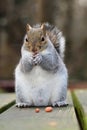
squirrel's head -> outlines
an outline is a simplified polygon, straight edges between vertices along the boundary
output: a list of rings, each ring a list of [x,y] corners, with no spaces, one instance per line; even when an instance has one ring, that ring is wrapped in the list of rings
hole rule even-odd
[[[28,50],[35,53],[37,52],[37,53],[44,50],[47,46],[46,35],[45,25],[43,24],[39,27],[38,28],[34,28],[32,27],[28,24],[27,23],[26,30],[27,32],[25,40],[25,44]]]

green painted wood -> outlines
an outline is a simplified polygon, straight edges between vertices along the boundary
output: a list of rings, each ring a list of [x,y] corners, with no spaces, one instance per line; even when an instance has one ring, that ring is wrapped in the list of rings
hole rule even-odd
[[[72,93],[74,104],[77,114],[81,127],[83,130],[87,130],[87,90],[77,90],[73,92]]]
[[[15,102],[15,94],[13,93],[0,93],[0,113],[4,112],[5,110],[12,106]]]
[[[17,108],[14,106],[9,109],[5,112],[1,114],[0,119],[0,130],[11,130],[9,129],[16,130],[40,130],[38,129],[43,130],[79,130],[79,127],[74,110],[72,101],[70,93],[68,93],[68,98],[69,106],[67,107],[57,108],[53,108],[53,111],[49,113],[45,112],[44,107],[42,108],[40,108],[40,112],[38,113],[35,112],[35,107],[27,108],[21,108],[23,109]]]

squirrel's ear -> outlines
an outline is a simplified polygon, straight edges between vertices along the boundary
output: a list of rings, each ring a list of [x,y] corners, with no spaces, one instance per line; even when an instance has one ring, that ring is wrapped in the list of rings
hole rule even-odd
[[[45,24],[42,24],[41,27],[42,31],[43,30],[45,36],[46,34]]]
[[[29,31],[32,27],[28,24],[26,26],[26,30]]]

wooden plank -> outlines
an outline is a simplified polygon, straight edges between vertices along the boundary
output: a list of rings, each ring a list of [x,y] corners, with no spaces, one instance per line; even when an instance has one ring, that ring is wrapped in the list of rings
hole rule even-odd
[[[75,107],[77,114],[81,127],[83,130],[87,130],[87,90],[77,90],[72,93]]]
[[[40,112],[39,113],[35,113],[35,109],[34,107],[32,108],[21,108],[23,109],[17,108],[14,106],[9,109],[5,112],[1,114],[0,119],[0,130],[10,130],[8,129],[16,130],[14,129],[23,130],[39,130],[37,129],[44,130],[79,130],[79,128],[78,124],[74,110],[72,101],[71,96],[70,92],[69,94],[68,92],[68,98],[69,106],[67,107],[57,108],[53,108],[53,111],[49,113],[45,112],[44,109],[46,108],[40,108]]]
[[[13,93],[0,93],[0,113],[4,112],[5,110],[12,106],[15,102],[15,94]]]

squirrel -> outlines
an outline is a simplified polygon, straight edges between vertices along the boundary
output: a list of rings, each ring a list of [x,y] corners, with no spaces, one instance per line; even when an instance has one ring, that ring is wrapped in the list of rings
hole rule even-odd
[[[19,62],[15,70],[15,82],[16,102],[16,106],[19,107],[41,106],[50,106],[48,105],[55,106],[60,106],[67,105],[67,100],[66,102],[67,94],[68,74],[67,69],[64,63],[65,40],[65,39],[61,32],[55,26],[51,25],[48,23],[42,23],[44,24],[39,24],[35,25],[32,27],[28,24],[27,23],[26,30],[26,34],[24,38],[23,44],[21,50],[21,57]]]

